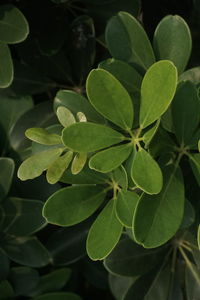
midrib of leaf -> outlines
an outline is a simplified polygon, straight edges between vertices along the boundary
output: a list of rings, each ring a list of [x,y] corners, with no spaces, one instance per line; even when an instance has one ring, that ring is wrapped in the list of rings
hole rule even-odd
[[[157,211],[160,209],[161,205],[162,204],[164,200],[169,187],[170,187],[172,181],[175,173],[177,169],[178,166],[176,165],[175,164],[174,168],[173,172],[172,172],[168,182],[166,186],[165,190],[162,197],[161,196],[161,200],[160,200],[155,212],[154,217],[152,221],[151,225],[150,225],[145,238],[141,242],[143,243],[146,239],[147,235],[148,237],[150,232],[151,232],[152,228],[154,225],[158,217]]]

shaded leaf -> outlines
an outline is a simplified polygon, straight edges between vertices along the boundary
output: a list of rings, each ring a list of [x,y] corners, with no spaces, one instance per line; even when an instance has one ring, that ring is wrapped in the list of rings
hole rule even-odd
[[[0,199],[3,199],[8,193],[9,192],[13,177],[14,170],[15,166],[14,160],[10,158],[5,157],[1,157],[0,160]]]
[[[0,42],[0,88],[5,88],[9,86],[12,83],[14,74],[13,65],[12,59],[9,47],[5,44]],[[1,24],[0,25],[0,35],[1,33]],[[1,7],[0,9],[1,11]],[[0,22],[1,23],[1,19]]]
[[[10,262],[9,259],[6,254],[3,250],[4,249],[0,248],[0,260],[1,264],[0,273],[0,281],[2,281],[6,279],[9,273],[10,266]]]
[[[9,5],[1,5],[0,10],[0,41],[7,43],[13,44],[14,43],[18,43],[24,40],[27,36],[29,32],[29,28],[28,23],[25,18],[21,11],[16,7],[12,5],[8,4]]]
[[[63,142],[66,146],[75,151],[80,152],[90,152],[102,149],[121,142],[126,138],[123,135],[109,127],[103,126],[103,125],[86,122],[76,123],[71,125],[63,130],[62,137]]]
[[[0,292],[1,298],[2,300],[6,300],[11,298],[12,299],[15,295],[14,296],[14,291],[10,283],[6,280],[5,280],[1,282],[0,285]]]
[[[33,298],[33,300],[81,300],[80,296],[77,295],[73,293],[67,292],[58,292],[56,293],[49,293]]]
[[[87,79],[86,86],[87,94],[90,101],[94,108],[105,117],[123,129],[128,130],[132,128],[133,120],[133,112],[134,114],[133,108],[132,101],[128,93],[118,80],[110,73],[105,70],[101,69],[96,69],[91,71]]]
[[[50,197],[48,199],[44,206],[43,211],[43,215],[49,223],[55,224],[63,226],[68,226],[76,224],[84,220],[94,213],[101,204],[105,197],[106,191],[103,187],[90,185],[86,185],[80,186],[76,185],[76,186],[67,187],[59,190]]]
[[[113,249],[116,245],[120,238],[122,231],[123,227],[116,217],[115,212],[115,199],[111,199],[108,203],[100,213],[90,229],[87,239],[86,249],[89,256],[92,260],[100,260],[105,258]]]
[[[189,300],[198,299],[200,294],[200,273],[198,268],[193,264],[190,264],[191,268],[192,268],[199,278],[199,281],[197,281],[193,274],[193,273],[189,267],[187,266],[186,265],[185,281],[186,289],[187,299]]]
[[[142,82],[141,91],[140,119],[140,127],[145,128],[156,120],[166,111],[172,100],[174,96],[176,90],[177,80],[177,72],[176,68],[172,62],[165,60],[154,63],[151,67],[150,67],[146,73]]]

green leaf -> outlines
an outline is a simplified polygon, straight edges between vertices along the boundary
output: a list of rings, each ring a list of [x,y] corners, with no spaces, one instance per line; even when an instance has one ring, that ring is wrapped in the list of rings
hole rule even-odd
[[[184,213],[182,221],[181,226],[180,228],[182,229],[186,229],[190,227],[195,221],[195,211],[193,207],[193,206],[190,201],[186,198],[185,201]]]
[[[117,79],[110,73],[105,70],[101,69],[96,69],[91,71],[87,79],[86,86],[87,94],[90,101],[96,110],[109,120],[123,129],[128,130],[132,128],[133,120],[133,112],[134,114],[133,107],[131,97],[125,89]]]
[[[157,194],[161,191],[162,187],[163,181],[162,173],[158,164],[157,163],[148,152],[141,148],[140,148],[136,154],[135,155],[133,159],[131,174],[132,179],[138,187],[144,191],[149,194]]]
[[[42,276],[40,279],[40,281],[37,287],[34,291],[34,295],[38,295],[49,292],[53,292],[61,290],[65,285],[69,279],[69,278],[71,274],[71,270],[68,268],[61,268],[51,272],[46,275]]]
[[[55,145],[60,144],[62,143],[61,138],[59,135],[55,134],[51,134],[47,129],[41,128],[28,128],[25,133],[26,137],[33,141],[34,141],[41,144],[48,145]]]
[[[145,194],[142,195],[137,205],[134,217],[133,224],[133,233],[135,238],[138,243],[143,245],[146,248],[152,248],[157,247],[163,244],[169,240],[177,231],[180,226],[183,217],[184,209],[184,188],[182,175],[180,169],[176,169],[176,167],[168,166],[163,170],[164,178],[164,183],[162,191],[157,195],[152,196]]]
[[[78,185],[74,186],[68,187],[61,189],[48,198],[48,199],[44,206],[43,211],[43,215],[49,223],[55,224],[63,226],[70,226],[78,223],[84,220],[94,213],[101,204],[105,197],[106,191],[103,187],[91,185],[85,185],[79,186]]]
[[[0,41],[3,42],[12,44],[21,42],[21,41],[25,40],[29,32],[29,27],[27,22],[24,16],[20,10],[14,6],[9,4],[7,5],[1,5],[0,10],[1,19],[0,20]]]
[[[63,130],[62,139],[64,144],[71,149],[78,152],[90,152],[102,149],[121,142],[126,138],[123,135],[116,131],[110,128],[103,125],[86,122],[82,122],[73,124]]]
[[[42,201],[26,199],[12,197],[7,199],[4,203],[3,207],[5,215],[3,226],[3,231],[10,235],[17,236],[24,236],[32,234],[37,231],[38,231],[46,225],[46,221],[42,216],[42,211],[43,203]]]
[[[188,81],[182,83],[178,89],[171,106],[174,129],[176,136],[178,140],[181,145],[186,145],[190,142],[195,131],[199,124],[200,118],[200,101],[199,101],[196,88],[194,84]]]
[[[72,174],[75,175],[81,172],[81,171],[86,163],[87,159],[87,154],[82,152],[83,153],[77,153],[74,158],[72,162],[71,169]]]
[[[71,151],[66,152],[66,153],[59,157],[48,167],[46,175],[46,178],[49,184],[54,184],[59,181],[62,176],[64,172],[68,167],[73,157],[73,152]]]
[[[35,289],[39,282],[39,272],[34,269],[27,267],[14,267],[16,268],[12,268],[10,274],[9,273],[9,278],[11,282],[15,292],[15,296],[24,296],[29,295],[30,292]]]
[[[80,112],[79,111],[76,115],[78,120],[78,122],[87,122],[87,119],[84,113]]]
[[[134,213],[139,197],[135,192],[131,191],[124,191],[123,189],[119,191],[116,202],[116,213],[119,220],[122,224],[123,225],[127,227],[132,227],[132,222]]]
[[[36,237],[19,237],[15,239],[9,237],[8,241],[4,241],[4,243],[3,247],[7,254],[10,259],[19,264],[35,268],[43,267],[50,263],[51,259],[50,255],[46,249]]]
[[[85,97],[80,94],[73,91],[67,90],[60,90],[56,95],[56,97],[54,101],[54,108],[56,111],[59,106],[64,106],[67,108],[75,115],[79,112],[83,112],[86,116],[89,121],[91,121],[101,123],[105,123],[105,119],[98,113],[96,112]]]
[[[177,15],[173,16],[172,15],[168,15],[160,21],[155,31],[153,43],[155,54],[157,60],[167,59],[172,61],[178,69],[178,73],[181,74],[184,70],[188,62],[191,52],[192,46],[192,42],[190,30],[187,24],[184,19]]]
[[[54,161],[59,157],[63,150],[62,148],[56,148],[58,149],[53,149],[41,152],[34,155],[25,160],[20,166],[18,170],[17,176],[22,180],[25,180],[32,179],[41,175],[43,171],[47,169],[52,163]]]
[[[200,224],[198,227],[197,238],[198,247],[200,250]]]
[[[89,257],[93,260],[101,260],[105,258],[113,249],[118,242],[120,238],[122,231],[123,227],[116,217],[115,210],[115,199],[111,199],[101,212],[95,221],[90,229],[87,240],[86,246]]]
[[[98,67],[101,69],[104,69],[111,73],[115,78],[117,78],[124,87],[129,93],[138,93],[140,90],[141,85],[142,81],[142,76],[131,66],[129,64],[119,60],[112,58],[110,58],[100,63]]]
[[[59,121],[64,127],[68,127],[70,125],[74,123],[76,123],[76,121],[74,117],[74,116],[69,109],[63,106],[59,106],[56,113]]]
[[[6,195],[7,197],[8,192],[9,192],[13,177],[14,170],[15,166],[13,159],[5,157],[1,157],[0,160],[0,199],[3,199]]]
[[[115,298],[115,299],[119,300],[123,300],[126,293],[132,285],[134,281],[135,281],[137,277],[130,277],[118,276],[111,274],[109,274],[109,286],[111,291]]]
[[[176,68],[172,62],[165,60],[154,63],[151,67],[150,67],[146,73],[142,82],[141,91],[141,95],[140,118],[140,127],[145,128],[156,120],[166,111],[172,100],[174,96],[176,90],[177,80],[177,72]]]
[[[148,272],[152,269],[157,265],[161,263],[163,256],[163,250],[159,249],[152,249],[154,250],[145,249],[132,241],[131,239],[127,238],[123,238],[118,243],[115,248],[109,256],[105,258],[104,265],[109,273],[116,274],[122,276],[126,276],[130,277],[142,275]]]
[[[33,298],[33,300],[81,300],[80,296],[77,295],[73,293],[67,292],[58,292],[56,293],[49,293]]]
[[[92,157],[89,162],[89,167],[99,172],[107,173],[115,169],[121,165],[127,158],[130,154],[132,150],[132,146],[129,144],[122,144],[124,145],[115,146],[99,152],[93,156]]]
[[[14,74],[13,65],[12,59],[9,47],[5,44],[0,42],[0,88],[5,88],[9,86],[12,83]],[[1,30],[1,24],[0,26],[0,32]],[[0,21],[1,23],[1,19]]]
[[[149,40],[143,28],[136,18],[129,14],[125,12],[119,12],[116,16],[112,17],[107,26],[106,31],[106,39],[109,51],[114,58],[134,64],[145,69],[151,66],[155,61],[154,54]]]

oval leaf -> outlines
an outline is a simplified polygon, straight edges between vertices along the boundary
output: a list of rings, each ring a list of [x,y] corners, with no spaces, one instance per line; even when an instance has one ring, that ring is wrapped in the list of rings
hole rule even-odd
[[[86,185],[80,186],[76,185],[78,186],[73,186],[61,189],[48,198],[48,199],[44,206],[43,211],[43,215],[49,223],[55,224],[63,226],[70,226],[78,223],[84,220],[94,213],[99,206],[100,206],[103,201],[105,197],[106,191],[103,187],[98,186]]]
[[[64,149],[56,148],[58,149],[53,149],[45,151],[40,152],[30,157],[23,162],[20,166],[18,170],[17,176],[22,180],[25,180],[32,179],[41,175],[43,171],[47,169],[52,163],[54,161],[59,157],[63,150]]]
[[[12,197],[6,200],[3,207],[4,211],[5,217],[3,225],[3,231],[11,235],[18,236],[24,236],[32,234],[36,232],[45,226],[46,222],[42,215],[43,202],[42,201],[26,199]]]
[[[75,175],[81,172],[81,171],[86,163],[87,159],[87,154],[85,153],[77,153],[74,158],[72,162],[71,169],[72,174]]]
[[[9,86],[12,83],[13,79],[14,72],[13,68],[13,64],[11,55],[9,47],[5,44],[0,42],[0,88],[5,88]],[[1,19],[0,21],[1,23]]]
[[[107,26],[106,31],[106,39],[109,51],[114,58],[138,65],[144,69],[146,69],[155,62],[154,54],[149,40],[146,33],[140,23],[133,16],[126,12],[119,12],[116,16],[112,17]]]
[[[146,73],[142,82],[141,91],[141,95],[140,118],[140,127],[145,128],[156,120],[166,111],[172,100],[174,96],[176,90],[177,82],[177,72],[176,68],[172,62],[166,60],[157,62],[150,67]]]
[[[122,232],[123,227],[116,217],[115,210],[115,199],[111,199],[108,203],[104,208],[95,221],[90,229],[87,240],[86,249],[87,247],[87,252],[89,256],[92,260],[101,260],[105,258],[113,249],[119,240]]]
[[[169,240],[176,232],[181,224],[183,216],[184,210],[184,188],[182,175],[180,169],[176,169],[172,166],[168,166],[163,170],[164,178],[164,185],[162,190],[160,194],[153,196],[143,194],[140,199],[136,208],[133,223],[133,233],[135,238],[137,242],[141,244],[146,248],[152,248],[157,247],[163,244]]]
[[[124,226],[128,227],[132,227],[132,222],[134,213],[139,197],[136,193],[132,191],[128,191],[120,190],[117,197],[116,204],[116,213],[119,220]]]
[[[191,52],[192,46],[192,42],[190,30],[186,22],[180,16],[174,15],[176,16],[169,15],[162,19],[158,25],[155,31],[153,43],[155,53],[157,60],[167,59],[172,61],[178,69],[179,75],[183,72],[188,62]]]
[[[160,192],[162,188],[163,180],[162,173],[158,164],[157,163],[151,156],[148,152],[141,148],[135,155],[133,159],[131,174],[132,179],[138,187],[142,189],[144,191],[149,194],[156,194]]]
[[[108,149],[99,152],[93,156],[92,157],[89,162],[89,167],[99,172],[106,173],[111,171],[115,169],[123,163],[123,161],[127,159],[127,158],[130,154],[132,150],[132,148],[130,144],[123,144],[123,145],[112,147]]]
[[[49,133],[47,129],[41,128],[28,128],[25,133],[26,137],[35,142],[40,143],[38,144],[49,145],[53,145],[62,144],[61,137],[57,134],[53,134]]]
[[[76,121],[73,114],[72,114],[70,110],[63,106],[59,106],[56,113],[57,113],[57,116],[59,121],[64,127],[68,127],[70,125],[74,123],[76,123]]]
[[[1,157],[0,160],[0,199],[4,198],[8,193],[12,182],[15,166],[14,160],[10,158],[5,157]]]
[[[28,23],[25,18],[24,16],[19,9],[12,5],[7,4],[9,5],[1,5],[0,10],[1,19],[0,20],[0,41],[7,43],[13,44],[14,43],[18,43],[24,40],[27,36],[29,32],[29,28]]]
[[[71,151],[69,151],[63,155],[59,157],[48,167],[47,171],[46,176],[48,183],[53,184],[54,184],[58,181],[59,181],[62,176],[64,172],[68,167],[73,157],[73,152]]]
[[[110,73],[105,70],[101,69],[97,69],[91,71],[87,79],[86,87],[89,100],[96,110],[109,120],[111,121],[123,129],[127,130],[132,128],[133,120],[133,106],[132,101],[128,93],[118,80]]]
[[[62,139],[64,144],[71,149],[78,152],[90,152],[102,149],[121,142],[126,138],[123,135],[112,129],[103,125],[86,122],[81,122],[79,123],[73,124],[63,130]]]

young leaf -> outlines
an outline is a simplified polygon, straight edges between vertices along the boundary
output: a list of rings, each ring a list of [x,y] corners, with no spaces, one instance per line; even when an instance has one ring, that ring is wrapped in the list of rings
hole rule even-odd
[[[20,166],[18,170],[17,176],[22,180],[25,180],[32,179],[41,175],[44,170],[48,169],[48,168],[52,163],[54,161],[60,156],[64,149],[60,148],[56,148],[56,149],[47,150],[47,151],[40,152],[30,157],[23,162]]]
[[[53,184],[54,184],[58,181],[59,181],[62,176],[64,172],[68,167],[73,157],[73,152],[71,151],[69,151],[64,154],[56,159],[48,168],[47,171],[46,176],[48,183]]]
[[[57,113],[57,115],[59,122],[64,126],[62,127],[67,127],[72,124],[75,123],[76,123],[76,121],[74,117],[74,116],[69,109],[63,106],[59,106],[56,113]]]
[[[138,187],[142,189],[144,191],[149,194],[157,194],[161,191],[162,187],[163,181],[162,173],[158,164],[157,163],[148,152],[141,148],[138,151],[135,155],[133,159],[131,174],[132,179]]]
[[[91,121],[105,124],[105,119],[95,110],[93,108],[85,97],[80,94],[73,91],[67,90],[60,90],[56,95],[56,97],[54,101],[54,108],[56,111],[59,106],[64,106],[67,108],[75,115],[79,112],[83,112],[86,116],[89,121]]]
[[[12,182],[15,165],[14,160],[10,158],[5,157],[1,157],[0,160],[0,199],[4,198],[8,193]]]
[[[174,96],[176,90],[177,80],[177,72],[176,68],[172,62],[165,60],[161,61],[158,61],[150,67],[146,73],[142,82],[141,91],[141,95],[140,118],[140,127],[145,128],[156,120],[166,111],[172,100]]]
[[[200,102],[198,98],[197,91],[195,85],[191,82],[185,80],[179,87],[172,103],[171,107],[172,111],[173,125],[176,136],[178,140],[181,145],[187,145],[191,140],[195,130],[199,124],[200,118]]]
[[[124,191],[123,189],[119,191],[116,202],[116,214],[119,220],[124,226],[128,227],[132,227],[132,222],[134,213],[139,197],[135,192],[131,191]]]
[[[106,193],[105,187],[90,185],[84,185],[80,186],[76,185],[77,186],[72,186],[61,189],[49,197],[43,208],[43,216],[47,219],[49,223],[56,224],[62,226],[70,226],[78,223],[84,220],[94,213],[104,200]]]
[[[62,144],[61,138],[59,135],[55,134],[53,134],[49,133],[47,129],[41,128],[28,128],[25,133],[26,137],[35,142],[40,143],[38,144],[49,145],[53,145]]]
[[[30,235],[38,231],[46,225],[46,221],[42,216],[42,211],[43,203],[42,201],[26,199],[12,197],[5,200],[3,207],[5,216],[5,218],[2,227],[3,227],[3,231],[13,236],[23,236]]]
[[[78,152],[85,152],[85,153],[94,151],[102,149],[121,142],[126,138],[123,135],[112,129],[103,125],[86,122],[80,122],[71,125],[63,130],[62,139],[64,144],[71,149]]]
[[[8,4],[9,5],[1,5],[0,10],[1,19],[0,20],[0,41],[3,42],[10,44],[18,43],[24,40],[27,36],[29,32],[29,27],[27,22],[24,16],[20,10],[16,7],[12,5]]]
[[[165,250],[157,249],[145,249],[141,246],[132,241],[130,238],[125,237],[121,239],[115,248],[105,260],[104,265],[109,272],[115,274],[122,276],[127,276],[131,277],[145,274],[155,267],[162,260]]]
[[[14,72],[13,68],[13,64],[11,55],[9,47],[5,44],[0,42],[0,88],[5,88],[9,86],[12,83],[13,79]]]
[[[87,154],[82,152],[81,153],[77,153],[74,158],[72,162],[71,169],[72,174],[75,175],[81,172],[81,171],[86,163],[87,159]]]
[[[113,58],[110,58],[100,63],[98,67],[102,69],[104,69],[111,73],[114,77],[118,79],[124,87],[129,93],[135,93],[140,91],[140,89],[142,81],[142,76],[131,66],[127,63]]]
[[[84,113],[82,112],[77,112],[77,118],[79,122],[87,122],[87,119]]]
[[[127,130],[132,128],[133,120],[133,106],[131,98],[128,93],[118,80],[110,73],[105,70],[101,69],[97,69],[91,71],[87,79],[86,88],[88,97],[91,103],[98,112],[111,121],[123,129]]]
[[[127,158],[130,154],[132,150],[132,148],[130,144],[122,144],[124,145],[115,146],[99,152],[93,156],[92,157],[89,162],[89,167],[99,172],[106,173],[111,171],[115,169],[121,165]]]
[[[182,175],[180,170],[173,166],[168,166],[163,170],[164,178],[164,183],[162,191],[158,195],[150,196],[152,195],[143,194],[140,199],[136,208],[133,223],[133,233],[135,238],[137,242],[141,244],[146,248],[152,248],[157,247],[163,244],[169,240],[176,232],[181,224],[183,216],[184,210],[184,188]]]
[[[143,28],[139,22],[133,16],[126,12],[119,12],[116,16],[112,17],[108,24],[106,28],[106,41],[110,52],[113,57],[139,66],[146,70],[149,67],[155,62],[154,54],[149,40]]]
[[[101,260],[105,258],[113,249],[119,240],[122,232],[123,227],[116,217],[115,210],[115,200],[113,199],[108,202],[108,203],[104,208],[95,221],[90,229],[87,239],[87,245],[86,243],[87,252],[89,256],[92,260]]]
[[[179,75],[183,72],[188,62],[191,53],[192,43],[191,35],[190,30],[187,24],[181,17],[176,15],[175,16],[169,15],[160,21],[155,31],[153,44],[155,53],[157,60],[167,59],[172,61],[178,69]]]

